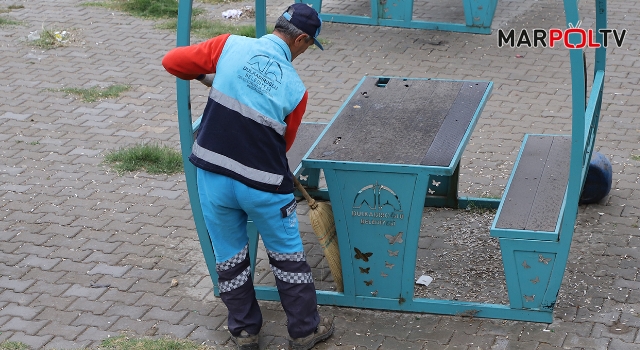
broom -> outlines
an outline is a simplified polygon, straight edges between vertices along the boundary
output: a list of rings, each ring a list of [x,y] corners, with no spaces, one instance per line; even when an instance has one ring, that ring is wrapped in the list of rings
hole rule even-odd
[[[322,248],[335,282],[337,292],[343,292],[343,282],[341,268],[341,263],[335,224],[330,203],[324,202],[317,202],[310,196],[296,177],[294,175],[294,182],[296,187],[306,199],[311,210],[309,215],[311,224],[314,232],[317,237]]]

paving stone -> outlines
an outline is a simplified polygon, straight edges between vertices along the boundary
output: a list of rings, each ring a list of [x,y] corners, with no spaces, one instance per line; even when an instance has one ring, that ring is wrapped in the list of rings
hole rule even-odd
[[[93,268],[97,264],[93,263],[89,263],[85,262],[83,263],[70,260],[63,260],[53,268],[50,270],[56,272],[70,272],[85,273]]]
[[[29,268],[23,267],[11,266],[7,266],[3,264],[0,264],[0,274],[7,277],[12,278],[20,278],[26,274],[29,270]]]
[[[133,279],[116,278],[108,275],[106,275],[93,282],[92,287],[97,288],[108,288],[107,292],[101,296],[101,299],[107,299],[113,297],[118,299],[114,299],[123,301],[130,299],[137,300],[143,293],[137,295],[134,293],[125,293],[123,292],[129,290],[131,286],[135,284],[137,281]],[[117,297],[111,293],[117,293],[122,291],[123,293]]]
[[[151,281],[158,281],[162,276],[166,274],[166,270],[160,270],[144,269],[136,268],[134,267],[125,274],[124,277],[131,278],[136,278],[145,279]],[[154,267],[158,260],[154,259]]]
[[[24,320],[28,321],[33,319],[43,308],[33,307],[21,306],[14,303],[9,303],[8,305],[4,306],[2,310],[0,310],[0,316],[10,316],[19,317]]]
[[[51,258],[58,258],[69,259],[76,262],[80,262],[86,259],[92,252],[88,250],[80,250],[73,248],[64,247],[60,247],[52,253],[50,255]]]
[[[70,311],[66,311],[60,310],[65,308],[70,303],[67,303],[63,305],[51,304],[35,317],[36,320],[44,320],[53,321],[50,323],[57,324],[68,325],[72,323],[78,316],[77,312]]]
[[[104,264],[97,264],[94,268],[87,272],[90,275],[97,274],[110,275],[114,277],[122,277],[132,266],[111,266]]]
[[[151,271],[157,264],[157,263],[161,258],[157,257],[153,258],[139,256],[134,254],[129,254],[119,262],[123,264],[135,266],[135,268],[141,268],[147,271]],[[163,271],[163,275],[166,274],[166,271]],[[140,272],[135,272],[138,273]]]
[[[67,307],[66,311],[76,311],[91,312],[97,314],[101,314],[105,312],[114,302],[108,301],[98,301],[88,300],[84,298],[78,298]]]
[[[26,267],[36,267],[43,270],[49,270],[53,268],[57,264],[61,261],[61,259],[57,259],[41,258],[37,256],[33,255],[29,255],[22,260],[19,264]]]
[[[102,340],[106,339],[110,337],[115,337],[121,334],[118,332],[105,331],[96,327],[89,327],[75,340],[80,342]]]
[[[14,252],[18,253],[22,253],[35,255],[41,258],[45,258],[49,256],[55,249],[51,247],[41,246],[37,246],[30,243],[23,243],[25,244],[21,244],[19,248]]]
[[[36,234],[27,232],[23,232],[13,238],[13,241],[20,242],[32,243],[36,245],[41,245],[43,244],[52,237],[50,235],[40,234]],[[43,215],[26,215],[24,221],[30,222],[34,222]],[[20,222],[21,218],[14,218]]]
[[[17,293],[11,290],[4,290],[0,295],[0,302],[13,303],[24,306],[24,305],[28,305],[39,296],[35,294]]]
[[[98,240],[88,240],[82,247],[82,249],[100,250],[101,251],[108,254],[108,253],[112,253],[121,243],[118,242],[110,243]]]
[[[166,335],[176,338],[181,339],[185,339],[198,327],[194,324],[188,325],[173,324],[161,321],[156,325],[159,334]]]
[[[0,317],[0,326],[1,326],[11,319],[11,316],[4,316]],[[4,307],[7,303],[2,303],[1,305],[0,303],[0,307]],[[1,340],[0,340],[1,343],[3,341]],[[1,333],[0,336],[2,335]]]
[[[94,262],[102,263],[106,265],[117,265],[121,262],[125,255],[126,254],[114,254],[104,253],[100,251],[93,251],[93,253],[88,256],[84,261],[86,263],[96,263]]]
[[[2,276],[0,279],[0,284],[3,288],[10,289],[17,293],[23,292],[36,282],[35,280],[30,280],[28,279],[24,280],[18,279],[14,279],[9,276]]]
[[[88,312],[84,312],[79,315],[70,325],[77,326],[90,326],[89,330],[93,327],[97,328],[98,330],[105,331],[111,327],[121,316],[116,316],[96,315]],[[78,336],[78,340],[86,340],[82,336]],[[112,332],[108,334],[113,334]]]
[[[222,316],[209,316],[201,314],[195,310],[188,313],[181,323],[190,325],[193,324],[202,326],[207,328],[211,330],[219,329],[223,324],[226,324],[226,315]],[[273,318],[267,318],[267,314],[263,311],[263,319],[275,319]],[[281,314],[277,316],[281,317]]]
[[[50,322],[45,327],[40,330],[39,334],[50,334],[57,335],[69,341],[76,339],[78,335],[85,331],[87,327],[85,326],[70,326],[58,323]]]
[[[89,348],[92,342],[90,340],[80,341],[82,342],[76,341],[71,341],[67,340],[59,336],[52,339],[45,345],[44,349],[80,349]]]
[[[145,320],[164,320],[172,324],[177,324],[189,313],[186,311],[170,311],[164,310],[159,307],[154,307],[145,314],[142,319]]]
[[[206,343],[212,346],[214,346],[227,343],[230,339],[230,332],[226,331],[211,330],[204,327],[198,327],[189,335],[189,339],[198,343]]]
[[[423,344],[402,340],[398,340],[392,337],[386,337],[381,345],[378,349],[422,349]],[[328,342],[332,342],[332,339],[329,339]],[[324,347],[327,348],[329,347]]]
[[[31,320],[25,320],[21,318],[17,317],[13,317],[1,327],[4,328],[2,329],[17,332],[22,332],[26,334],[31,336],[35,335],[44,327],[50,322],[46,320],[39,321]]]
[[[156,321],[145,321],[132,319],[128,317],[121,317],[115,322],[109,330],[114,331],[132,332],[137,335],[142,336],[146,335],[149,330],[156,324]]]
[[[159,296],[155,294],[147,292],[134,304],[137,306],[152,306],[162,305],[165,309],[170,309],[179,301],[179,297],[171,297]]]
[[[113,304],[106,312],[105,310],[105,315],[110,316],[125,316],[130,318],[141,319],[144,314],[148,313],[151,308],[152,307],[134,306],[129,305]]]
[[[103,288],[94,288],[90,286],[88,287],[76,284],[74,284],[61,296],[66,297],[78,297],[85,298],[89,300],[93,301],[99,298],[105,292]]]
[[[27,334],[23,332],[14,332],[6,341],[12,342],[16,342],[25,344],[33,349],[38,349],[43,348],[45,344],[49,342],[54,336],[49,335],[41,336],[35,336]]]

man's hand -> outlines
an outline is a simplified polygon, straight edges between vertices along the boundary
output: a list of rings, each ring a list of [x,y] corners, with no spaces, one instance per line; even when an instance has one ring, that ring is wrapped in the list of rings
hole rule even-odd
[[[203,78],[199,79],[196,79],[199,81],[204,85],[208,87],[211,87],[215,74],[205,74]]]

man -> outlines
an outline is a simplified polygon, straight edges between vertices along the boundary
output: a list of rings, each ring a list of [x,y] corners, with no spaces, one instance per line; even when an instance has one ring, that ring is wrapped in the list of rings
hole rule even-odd
[[[273,33],[257,39],[225,34],[199,44],[172,49],[164,58],[162,64],[169,73],[186,80],[196,79],[212,87],[190,160],[197,168],[198,190],[207,228],[214,248],[220,296],[228,309],[228,328],[239,349],[258,349],[258,335],[262,325],[262,315],[256,299],[251,276],[246,227],[248,217],[253,220],[264,242],[284,310],[287,316],[290,345],[293,349],[308,349],[331,336],[334,330],[333,321],[318,314],[315,288],[310,268],[306,260],[298,228],[293,180],[285,153],[292,145],[306,107],[308,93],[291,62],[314,44],[323,49],[317,39],[322,23],[316,11],[307,5],[298,3],[290,6],[278,19]]]

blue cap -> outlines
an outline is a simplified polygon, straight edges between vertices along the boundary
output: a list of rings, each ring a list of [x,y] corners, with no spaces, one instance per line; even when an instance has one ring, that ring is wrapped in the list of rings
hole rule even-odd
[[[316,10],[306,4],[300,3],[295,3],[289,7],[285,13],[283,13],[283,17],[293,25],[314,39],[314,44],[322,50],[324,50],[322,46],[317,39],[317,38],[320,33],[322,25],[322,21],[319,16]]]

